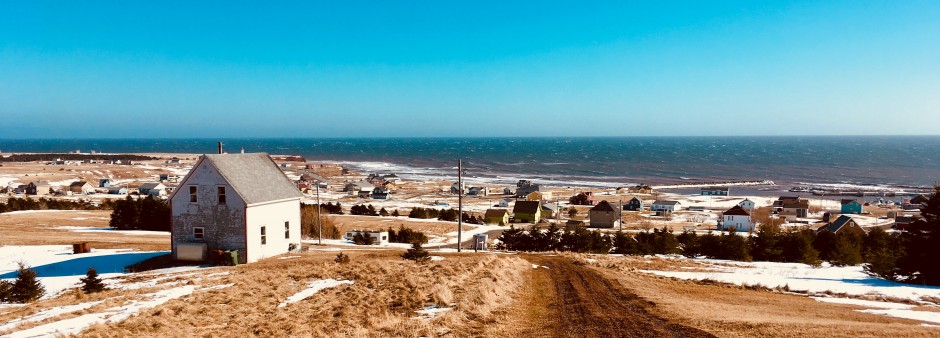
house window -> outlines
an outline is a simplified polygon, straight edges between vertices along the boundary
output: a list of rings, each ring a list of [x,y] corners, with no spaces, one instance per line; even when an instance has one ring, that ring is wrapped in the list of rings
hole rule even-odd
[[[267,227],[263,226],[260,228],[261,240],[261,244],[264,245],[266,244],[266,228]]]
[[[290,237],[290,228],[289,221],[286,221],[284,224],[284,228],[285,234],[284,232],[285,239],[289,239]]]
[[[204,239],[204,228],[202,227],[194,227],[193,230],[193,238],[197,240],[201,240]]]
[[[226,203],[226,190],[224,186],[219,186],[218,188],[217,186],[218,196],[218,205],[222,205]]]
[[[189,186],[190,202],[191,203],[197,203],[197,186]]]

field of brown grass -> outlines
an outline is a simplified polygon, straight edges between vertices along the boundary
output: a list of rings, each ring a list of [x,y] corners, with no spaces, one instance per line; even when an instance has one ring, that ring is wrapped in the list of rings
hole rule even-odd
[[[352,262],[343,265],[332,261],[336,253],[310,252],[291,259],[269,259],[258,263],[223,269],[232,272],[217,283],[235,283],[233,287],[209,292],[197,293],[144,312],[123,322],[96,325],[82,333],[86,336],[315,336],[319,337],[360,336],[472,336],[478,327],[499,321],[510,314],[499,311],[511,301],[509,295],[523,284],[523,274],[529,267],[523,259],[514,256],[479,254],[447,254],[444,260],[421,264],[402,260],[396,251],[377,252],[348,252]],[[354,281],[352,285],[343,285],[324,290],[305,300],[278,309],[278,304],[305,287],[308,282],[327,278]],[[413,311],[432,305],[454,308],[433,318],[423,318]]]
[[[787,294],[723,284],[704,285],[699,283],[643,274],[636,270],[669,268],[677,269],[676,263],[688,267],[690,263],[638,257],[591,256],[596,262],[584,262],[644,298],[655,303],[662,315],[710,332],[721,337],[931,337],[937,337],[938,329],[921,326],[917,321],[856,312],[859,307],[848,305],[824,304],[804,296]],[[582,255],[571,255],[572,259],[584,259]]]
[[[105,231],[79,232],[62,229],[56,227],[84,227],[107,228],[110,217],[111,210],[93,211],[66,210],[23,213],[0,213],[0,245],[69,245],[81,242],[89,242],[92,248],[105,248],[120,249],[129,248],[149,251],[170,250],[169,236],[163,235],[129,235]]]

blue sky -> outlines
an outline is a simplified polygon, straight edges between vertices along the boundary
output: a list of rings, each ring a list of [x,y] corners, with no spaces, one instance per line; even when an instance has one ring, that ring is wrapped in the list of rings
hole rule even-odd
[[[234,1],[202,2],[138,1],[2,1],[0,9],[0,138],[182,137],[615,136],[760,135],[940,135],[940,1],[610,1],[493,1],[307,2],[268,4]]]

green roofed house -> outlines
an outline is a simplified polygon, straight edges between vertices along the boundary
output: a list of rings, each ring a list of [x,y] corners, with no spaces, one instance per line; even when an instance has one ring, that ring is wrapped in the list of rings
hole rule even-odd
[[[516,201],[513,210],[515,222],[522,223],[538,223],[541,218],[541,205],[540,201]]]

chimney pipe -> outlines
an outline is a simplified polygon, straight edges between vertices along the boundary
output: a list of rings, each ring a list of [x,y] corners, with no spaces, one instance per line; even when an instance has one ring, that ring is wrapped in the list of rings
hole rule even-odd
[[[218,154],[222,154],[223,152],[223,145],[221,141],[219,141],[218,144]]]

